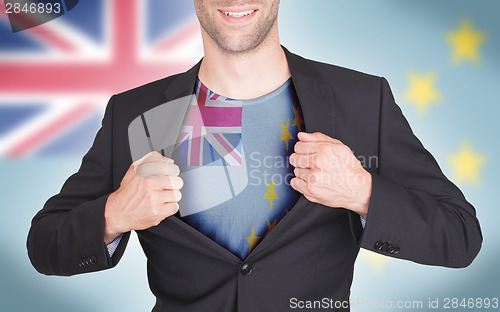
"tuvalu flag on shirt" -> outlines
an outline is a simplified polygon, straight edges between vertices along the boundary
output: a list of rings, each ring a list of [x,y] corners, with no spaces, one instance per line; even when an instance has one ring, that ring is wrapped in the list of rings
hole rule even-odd
[[[129,141],[132,158],[134,162],[153,150],[169,158],[174,154],[178,165],[187,169],[181,171],[179,176],[194,189],[199,190],[198,196],[184,196],[179,205],[179,210],[181,217],[204,211],[232,199],[244,190],[248,183],[247,167],[241,139],[242,113],[241,101],[231,100],[209,92],[200,91],[198,86],[196,94],[165,103],[152,109],[137,117],[129,126]]]

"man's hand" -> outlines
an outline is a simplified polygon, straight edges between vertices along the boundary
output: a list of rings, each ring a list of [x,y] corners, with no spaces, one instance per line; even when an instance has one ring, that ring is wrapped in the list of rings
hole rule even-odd
[[[164,219],[176,213],[179,208],[178,202],[181,198],[180,188],[184,185],[182,179],[178,176],[180,171],[178,166],[174,164],[173,160],[164,157],[157,152],[151,152],[135,162],[130,167],[121,182],[119,189],[112,193],[108,198],[105,208],[105,225],[104,240],[107,245],[120,234],[133,230],[143,230],[157,225]]]
[[[290,156],[290,164],[295,167],[294,172],[295,176],[290,183],[293,188],[304,195],[308,200],[331,207],[342,207],[354,211],[366,219],[371,192],[371,175],[362,166],[348,146],[337,140],[318,132],[312,133],[299,132],[298,137],[300,141],[295,144],[294,151]]]

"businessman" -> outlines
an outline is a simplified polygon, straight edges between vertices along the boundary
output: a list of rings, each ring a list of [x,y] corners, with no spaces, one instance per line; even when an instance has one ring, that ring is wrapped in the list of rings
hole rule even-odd
[[[136,231],[147,258],[150,288],[157,299],[153,311],[286,311],[294,309],[295,300],[314,302],[327,298],[331,304],[328,309],[347,310],[354,263],[360,247],[386,255],[419,263],[463,268],[471,263],[480,249],[482,237],[475,211],[456,186],[444,176],[435,160],[414,135],[393,98],[387,81],[383,78],[305,59],[280,46],[277,22],[279,0],[258,1],[194,0],[201,27],[205,57],[187,72],[160,80],[114,96],[110,99],[99,131],[79,170],[66,181],[60,193],[50,198],[33,220],[27,242],[29,257],[38,272],[53,275],[71,275],[113,268],[121,258],[132,230]],[[158,143],[157,136],[167,137],[166,142]],[[136,144],[152,147],[137,150]]]

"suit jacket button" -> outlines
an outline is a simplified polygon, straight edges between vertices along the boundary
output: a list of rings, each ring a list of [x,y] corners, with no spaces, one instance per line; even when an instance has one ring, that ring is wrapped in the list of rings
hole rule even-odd
[[[374,245],[374,249],[377,250],[381,250],[382,248],[382,243],[381,241],[377,241]]]
[[[394,245],[393,248],[394,249],[393,254],[397,254],[398,253],[400,249],[399,245]]]
[[[95,265],[97,261],[96,257],[95,256],[91,256],[89,260],[89,261],[91,265]]]
[[[384,242],[381,247],[381,250],[385,252],[387,251],[389,244],[386,242]]]
[[[253,269],[252,265],[248,263],[244,263],[240,268],[240,271],[242,275],[247,276],[251,274],[253,270]]]
[[[390,244],[389,244],[387,248],[387,252],[390,254],[394,254],[394,245]]]

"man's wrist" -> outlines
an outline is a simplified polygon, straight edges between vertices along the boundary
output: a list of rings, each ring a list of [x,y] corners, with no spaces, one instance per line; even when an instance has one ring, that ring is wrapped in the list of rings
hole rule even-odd
[[[110,243],[119,236],[119,235],[123,233],[119,231],[114,231],[109,228],[108,225],[105,225],[104,236],[104,241],[106,245]]]
[[[116,219],[113,214],[113,203],[115,194],[113,193],[108,196],[108,198],[105,207],[104,217],[105,219],[104,238],[104,242],[107,244],[111,243],[116,237],[125,232],[118,227],[116,223]]]
[[[348,208],[351,210],[359,214],[362,218],[366,220],[368,212],[369,204],[371,196],[372,186],[372,178],[371,174],[367,171],[363,169],[362,177],[357,181],[360,181],[360,192],[358,192],[352,202],[353,204]]]

